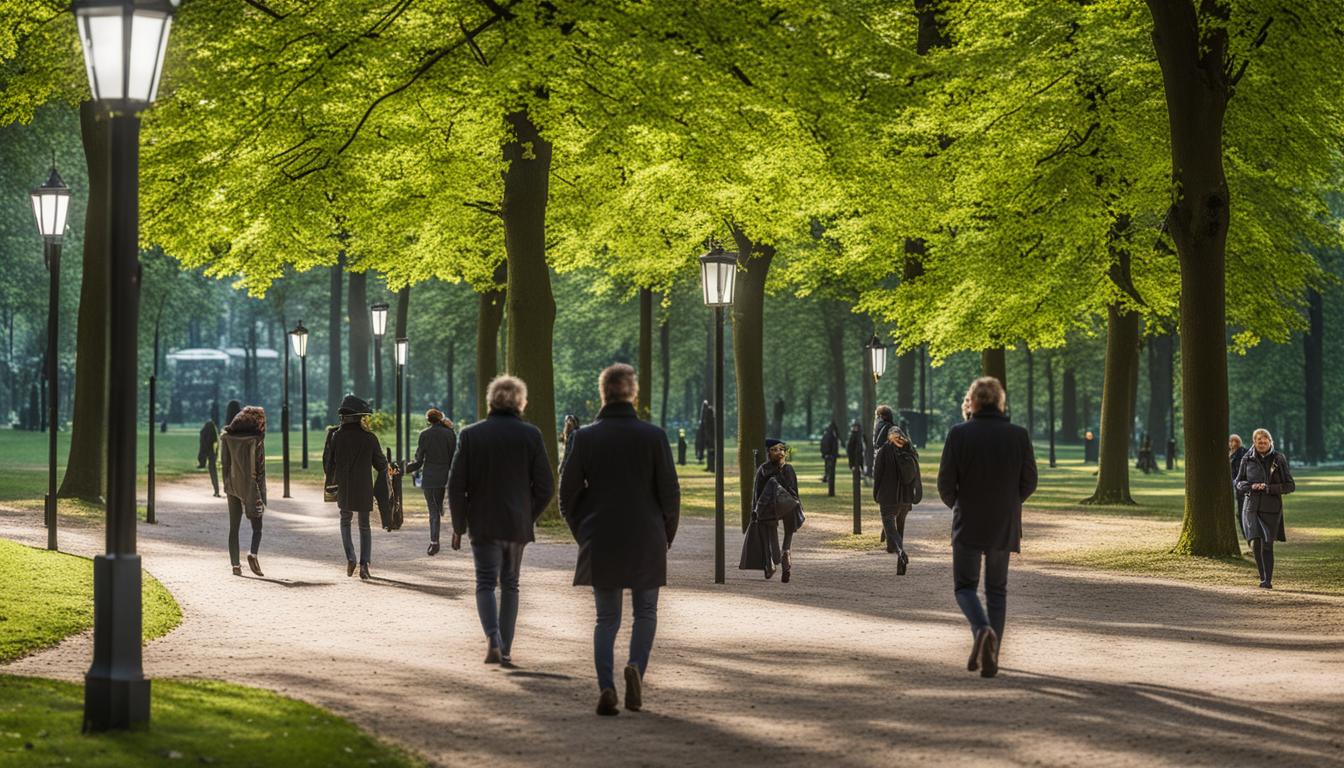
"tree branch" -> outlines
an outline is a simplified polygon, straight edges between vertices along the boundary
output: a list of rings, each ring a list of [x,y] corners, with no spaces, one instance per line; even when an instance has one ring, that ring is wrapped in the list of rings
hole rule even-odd
[[[248,5],[267,15],[276,20],[283,20],[289,14],[282,14],[277,12],[258,0],[242,0]]]

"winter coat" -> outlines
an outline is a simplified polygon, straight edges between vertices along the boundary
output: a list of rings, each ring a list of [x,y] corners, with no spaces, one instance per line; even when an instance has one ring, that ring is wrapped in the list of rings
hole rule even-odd
[[[337,501],[339,509],[349,511],[373,511],[376,494],[381,507],[386,505],[388,462],[377,437],[364,426],[359,415],[342,417],[342,424],[329,436],[323,458],[324,470],[331,483],[337,485]],[[377,473],[376,481],[371,475],[371,470]]]
[[[911,506],[915,503],[913,496],[913,484],[920,478],[916,453],[908,448],[900,448],[887,441],[879,447],[874,457],[873,486],[874,500],[882,507],[898,505]]]
[[[624,402],[604,405],[593,423],[582,428],[575,435],[572,455],[565,465],[560,481],[560,510],[580,548],[573,583],[605,589],[647,589],[666,585],[667,550],[675,537],[679,521],[680,489],[668,439],[661,428],[638,419],[633,404]]]
[[[839,443],[838,432],[834,425],[829,425],[824,432],[820,441],[820,451],[823,458],[831,458],[839,455]]]
[[[851,470],[863,468],[864,460],[864,449],[862,437],[859,431],[851,431],[849,439],[846,448],[846,453],[848,465]]]
[[[554,492],[554,482],[548,455],[539,429],[523,420],[518,412],[492,410],[486,418],[463,429],[458,438],[458,446],[450,469],[447,494],[454,533],[469,534],[472,542],[530,542],[534,540],[534,524],[544,511]]]
[[[208,460],[216,455],[219,439],[219,432],[213,421],[206,421],[199,433],[198,454],[198,466],[204,466]]]
[[[952,540],[975,551],[1020,551],[1022,503],[1036,490],[1038,477],[1032,446],[1026,429],[1013,423],[997,408],[989,407],[976,412],[971,419],[952,427],[947,434],[938,475],[938,489],[942,501],[953,510]]]
[[[1255,538],[1272,534],[1277,541],[1286,541],[1283,517],[1283,495],[1295,492],[1295,482],[1291,474],[1286,456],[1275,449],[1264,456],[1254,450],[1249,450],[1243,459],[1235,483],[1236,490],[1245,495],[1242,511],[1243,527],[1248,538]],[[1266,484],[1266,490],[1252,490],[1251,486],[1260,483]]]
[[[795,469],[791,464],[786,463],[782,466],[768,461],[758,467],[754,480],[752,497],[754,510],[771,478],[775,479],[779,485],[796,499],[800,499],[798,481]],[[805,519],[800,504],[796,510],[796,515],[794,523],[796,529],[800,527]]]
[[[264,435],[255,424],[243,424],[241,419],[235,419],[221,438],[221,465],[223,476],[223,487],[226,494],[242,501],[244,511],[250,519],[259,517],[267,500]]]
[[[451,427],[441,421],[430,425],[419,433],[417,449],[413,460],[407,467],[408,472],[421,471],[421,486],[425,488],[442,488],[448,485],[449,472],[457,446],[457,435]]]
[[[872,446],[874,453],[879,449],[887,442],[888,432],[895,426],[893,421],[884,418],[877,421],[874,426],[874,433]]]
[[[1229,455],[1230,472],[1232,481],[1235,488],[1237,477],[1239,473],[1242,461],[1249,451],[1247,447],[1241,446]]]

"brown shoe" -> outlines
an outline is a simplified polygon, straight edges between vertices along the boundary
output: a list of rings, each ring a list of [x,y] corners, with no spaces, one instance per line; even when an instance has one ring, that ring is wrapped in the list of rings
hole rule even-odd
[[[992,629],[988,627],[983,627],[975,633],[971,652],[967,664],[968,671],[977,671],[979,668],[984,645],[987,637],[992,633]]]
[[[987,629],[987,635],[983,643],[980,661],[980,675],[985,678],[991,678],[996,676],[998,669],[998,637],[992,629]]]
[[[626,710],[639,712],[642,706],[642,681],[638,669],[633,665],[627,665],[624,670],[624,676],[626,685],[624,701]]]
[[[366,581],[371,579],[368,563],[363,563],[359,565],[359,575],[361,579]]]
[[[596,709],[596,714],[603,716],[615,716],[619,714],[618,701],[615,689],[605,689],[601,692]]]
[[[241,565],[233,565],[232,568],[232,574],[235,576],[242,576]]]
[[[357,563],[353,561],[348,561],[347,566],[347,577],[353,576],[353,575],[357,567]]]
[[[499,664],[503,661],[499,647],[489,643],[484,663],[489,664]]]
[[[264,575],[259,566],[259,562],[257,556],[253,554],[248,554],[247,559],[248,565],[251,571],[257,576],[262,577]]]

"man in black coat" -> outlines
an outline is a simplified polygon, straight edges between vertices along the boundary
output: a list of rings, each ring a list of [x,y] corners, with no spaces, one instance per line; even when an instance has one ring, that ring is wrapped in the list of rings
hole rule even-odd
[[[1232,481],[1236,506],[1234,510],[1234,521],[1236,529],[1245,535],[1246,530],[1243,524],[1242,515],[1245,504],[1246,495],[1237,488],[1236,479],[1243,460],[1249,450],[1244,444],[1239,435],[1231,434],[1228,441],[1230,473]]]
[[[329,437],[324,450],[323,465],[327,477],[336,485],[342,542],[347,560],[347,576],[353,575],[356,565],[356,557],[352,539],[352,521],[357,515],[360,533],[360,546],[358,564],[361,580],[371,579],[369,570],[372,537],[370,519],[376,494],[381,507],[387,505],[387,484],[389,472],[396,473],[395,467],[390,469],[377,437],[364,425],[364,418],[372,412],[367,403],[351,393],[343,398],[338,411],[342,423]],[[370,470],[377,473],[376,481],[371,477]]]
[[[456,449],[457,438],[451,424],[437,408],[430,408],[426,414],[428,427],[420,432],[414,458],[407,468],[408,472],[421,472],[420,483],[426,500],[430,521],[430,543],[426,553],[432,556],[440,551],[439,537],[440,525],[450,469]]]
[[[974,641],[967,670],[981,669],[981,676],[992,677],[997,673],[999,643],[1004,631],[1009,553],[1020,551],[1022,503],[1037,489],[1037,472],[1030,438],[1023,427],[1010,423],[1006,415],[1006,394],[997,377],[983,377],[973,382],[967,395],[970,418],[948,430],[938,476],[938,491],[943,502],[953,510],[952,544],[956,600],[973,630]],[[977,593],[983,558],[987,612]]]
[[[219,431],[214,421],[206,421],[199,433],[198,456],[198,469],[207,467],[212,484],[214,497],[220,497],[220,489],[217,468],[217,452],[219,440]]]
[[[573,584],[593,587],[597,617],[594,639],[594,656],[600,693],[597,711],[599,715],[618,715],[613,669],[615,639],[620,626],[623,589],[631,589],[634,618],[629,661],[624,670],[626,710],[638,711],[642,705],[642,680],[650,655],[656,627],[659,588],[666,584],[666,554],[676,534],[679,517],[680,491],[667,436],[661,428],[637,419],[634,403],[639,393],[636,369],[623,363],[605,368],[598,381],[603,406],[594,423],[581,429],[576,435],[573,457],[565,464],[560,483],[560,510],[580,547]]]
[[[488,644],[485,663],[511,663],[511,649],[518,610],[518,587],[522,554],[526,544],[534,540],[534,526],[554,494],[554,483],[549,458],[539,429],[520,418],[527,405],[527,388],[523,381],[511,376],[498,376],[487,387],[488,417],[462,430],[449,474],[448,497],[453,529],[452,548],[460,549],[462,534],[469,534],[476,573],[476,609]],[[496,601],[496,586],[501,592]]]
[[[853,471],[862,471],[864,464],[864,449],[861,424],[856,420],[851,426],[850,435],[846,447],[846,452],[849,469]]]
[[[820,442],[820,451],[824,461],[824,472],[821,482],[829,483],[833,480],[839,452],[839,445],[838,428],[833,420],[823,432]]]

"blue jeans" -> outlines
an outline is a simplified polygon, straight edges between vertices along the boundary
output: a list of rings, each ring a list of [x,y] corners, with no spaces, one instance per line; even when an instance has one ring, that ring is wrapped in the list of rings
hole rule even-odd
[[[428,509],[430,528],[430,542],[439,542],[440,534],[440,528],[446,491],[446,487],[433,488],[429,487],[422,488]]]
[[[998,637],[1002,639],[1006,615],[1007,578],[1010,554],[1007,550],[982,551],[953,542],[953,566],[956,601],[970,624],[973,635],[985,626],[992,627]],[[984,582],[988,615],[977,594],[980,577],[982,556],[984,561]]]
[[[358,524],[360,536],[359,564],[364,565],[369,564],[371,553],[371,540],[370,511],[362,511],[340,510],[340,528],[344,550],[348,562],[356,562],[355,553],[352,538],[352,523],[354,516],[358,514]]]
[[[606,589],[594,587],[597,619],[594,634],[594,660],[600,690],[615,689],[613,669],[614,663],[614,646],[621,622],[623,589]],[[657,607],[659,587],[631,591],[634,619],[630,644],[629,663],[637,668],[642,678],[649,661],[657,624]]]
[[[520,568],[525,542],[473,541],[471,545],[476,572],[476,603],[479,617],[484,633],[492,647],[499,648],[502,655],[506,657],[510,655],[518,611],[519,598],[518,593]],[[497,604],[495,592],[497,585],[500,589],[500,596]]]

